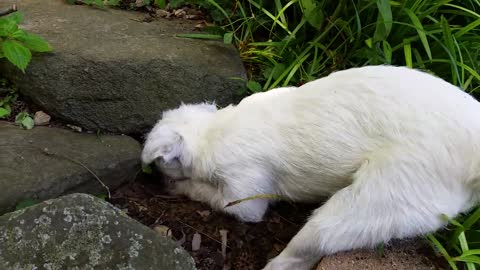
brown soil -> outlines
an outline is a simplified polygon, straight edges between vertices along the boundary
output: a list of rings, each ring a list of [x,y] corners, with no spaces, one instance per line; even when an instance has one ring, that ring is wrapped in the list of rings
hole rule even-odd
[[[242,223],[234,218],[218,212],[213,212],[210,207],[204,204],[192,201],[183,197],[174,197],[166,194],[159,181],[151,179],[140,179],[114,192],[109,201],[126,212],[130,216],[153,229],[164,229],[168,227],[171,231],[171,237],[182,245],[194,258],[199,270],[209,270],[224,269],[224,265],[231,269],[249,270],[260,269],[266,264],[268,259],[277,255],[304,224],[314,205],[293,205],[286,203],[280,203],[271,209],[267,215],[264,222],[253,224]],[[226,256],[222,257],[222,244],[220,230],[228,230]],[[201,244],[199,250],[192,252],[192,241],[194,234],[201,234]]]

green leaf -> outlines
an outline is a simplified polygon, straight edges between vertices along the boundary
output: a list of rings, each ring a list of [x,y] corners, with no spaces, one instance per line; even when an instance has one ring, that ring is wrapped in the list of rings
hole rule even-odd
[[[97,195],[96,196],[96,197],[102,200],[106,200],[108,198],[108,194],[99,194]]]
[[[95,0],[94,3],[95,5],[99,7],[103,7],[104,5],[103,0]]]
[[[405,62],[407,67],[413,68],[413,63],[412,56],[411,45],[408,40],[404,40],[404,48]]]
[[[306,8],[305,15],[307,21],[311,26],[318,30],[320,30],[320,26],[321,27],[324,20],[323,8],[320,6],[314,6],[313,8],[307,9]]]
[[[387,64],[391,64],[392,62],[392,49],[389,43],[385,40],[383,41],[382,41],[384,57],[385,57],[385,63]]]
[[[185,4],[187,2],[184,0],[171,0],[169,1],[171,8],[176,8],[180,7],[180,6]]]
[[[281,63],[277,63],[274,67],[272,71],[272,76],[274,80],[278,79],[285,70],[286,68],[285,64]]]
[[[20,112],[15,118],[15,123],[19,124],[21,126],[26,129],[32,129],[34,125],[34,122],[27,112]]]
[[[12,35],[12,33],[13,33],[18,30],[18,27],[17,23],[13,20],[4,19],[0,19],[0,37],[8,37]]]
[[[227,44],[231,44],[233,40],[233,34],[235,33],[231,32],[227,32],[229,33],[225,33],[224,36],[224,43]]]
[[[29,116],[26,117],[22,120],[21,125],[22,127],[28,130],[32,129],[34,126],[34,120]]]
[[[419,37],[423,45],[429,59],[431,60],[432,58],[431,50],[429,44],[424,28],[417,16],[410,10],[406,8],[404,10],[410,18],[417,31]]]
[[[469,255],[471,256],[460,257],[456,257],[452,259],[455,261],[462,261],[462,262],[478,264],[480,265],[480,257],[473,255]]]
[[[2,49],[5,56],[9,61],[17,67],[24,72],[30,61],[32,56],[30,50],[18,42],[13,40],[5,40],[2,45]]]
[[[152,169],[150,165],[142,165],[142,172],[146,174],[152,174]]]
[[[374,41],[380,41],[384,40],[389,36],[392,26],[392,13],[391,9],[390,2],[389,0],[377,0],[376,3],[378,10],[378,14],[376,28],[374,35]]]
[[[4,118],[10,116],[11,110],[9,110],[6,108],[0,107],[0,118]]]
[[[155,0],[154,3],[154,4],[157,8],[164,9],[166,8],[166,0]]]
[[[367,48],[373,48],[373,42],[372,38],[369,38],[365,40],[365,44],[369,47]]]
[[[38,203],[39,203],[38,201],[30,199],[27,199],[22,201],[16,205],[15,210],[19,210],[29,207]]]
[[[247,83],[247,88],[251,91],[255,93],[260,92],[262,91],[262,87],[261,87],[260,83],[257,82],[252,80],[249,80]]]
[[[108,0],[108,5],[111,6],[119,6],[121,0]]]
[[[5,18],[8,20],[12,20],[16,24],[20,24],[23,20],[23,13],[19,11],[17,11],[12,13]]]
[[[39,36],[34,34],[25,33],[16,39],[20,41],[29,49],[32,51],[37,52],[48,52],[52,51],[52,48],[49,43],[45,41],[42,37]]]

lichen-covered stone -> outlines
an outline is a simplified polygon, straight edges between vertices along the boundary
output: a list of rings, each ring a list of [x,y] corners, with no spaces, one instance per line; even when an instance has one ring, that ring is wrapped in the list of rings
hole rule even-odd
[[[5,122],[0,122],[0,214],[14,210],[16,205],[26,200],[40,201],[57,197],[68,193],[79,192],[95,194],[106,194],[106,191],[92,173],[96,175],[103,183],[112,189],[126,182],[133,180],[140,169],[140,155],[141,147],[138,142],[128,136],[97,136],[93,134],[81,134],[58,128],[36,127],[31,130],[26,130]]]
[[[28,208],[4,215],[0,217],[0,269],[49,269],[53,270],[62,269],[76,269],[80,270],[98,269],[107,270],[111,269],[162,270],[188,270],[195,269],[193,258],[184,250],[173,241],[160,235],[147,227],[128,217],[119,210],[106,202],[90,195],[76,193],[52,200],[47,201]]]
[[[51,43],[54,49],[52,53],[36,55],[24,74],[6,61],[0,61],[0,73],[15,82],[21,92],[51,116],[90,130],[98,129],[129,134],[145,131],[158,120],[162,111],[179,105],[181,101],[188,103],[192,102],[215,101],[222,106],[228,104],[235,100],[235,94],[245,83],[238,79],[245,79],[246,75],[238,53],[232,45],[227,45],[220,41],[210,41],[175,37],[176,34],[191,33],[195,31],[194,22],[183,20],[170,21],[166,19],[160,19],[149,23],[141,22],[145,14],[112,9],[102,9],[76,5],[69,5],[63,0],[0,0],[0,6],[15,4],[26,15],[22,27],[33,33],[39,34]]]

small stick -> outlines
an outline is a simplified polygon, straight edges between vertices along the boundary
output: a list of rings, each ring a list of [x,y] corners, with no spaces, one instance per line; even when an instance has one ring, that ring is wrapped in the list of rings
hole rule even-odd
[[[69,161],[78,165],[82,167],[90,173],[105,190],[107,191],[108,195],[108,199],[112,198],[111,197],[111,193],[109,188],[103,182],[92,170],[82,163],[69,157],[49,152],[48,148],[46,148],[42,150],[44,154],[48,155],[49,156],[54,156],[58,158],[63,158],[69,160]]]
[[[177,220],[179,223],[190,228],[199,233],[216,242],[221,245],[222,245],[222,242],[209,235],[194,227],[186,223],[181,221],[182,220]],[[227,244],[226,247],[232,249]]]
[[[31,145],[12,144],[8,145],[4,144],[0,144],[0,147],[11,147],[30,148],[39,151],[45,155],[50,156],[56,157],[57,158],[61,158],[65,159],[82,167],[90,173],[108,193],[108,199],[111,199],[111,195],[110,190],[103,182],[92,170],[82,163],[81,162],[63,155],[57,154],[50,152],[47,147],[43,149],[39,147]]]
[[[17,9],[17,8],[15,4],[14,3],[11,7],[5,10],[0,10],[0,17],[5,16],[18,10]]]

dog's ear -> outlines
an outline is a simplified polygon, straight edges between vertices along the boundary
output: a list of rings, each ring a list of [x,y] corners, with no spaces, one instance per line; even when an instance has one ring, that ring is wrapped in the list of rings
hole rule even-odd
[[[142,162],[145,164],[149,164],[158,158],[162,158],[165,163],[171,162],[174,158],[180,159],[184,149],[183,139],[180,134],[174,131],[170,128],[166,126],[157,126],[148,134],[142,154]]]

